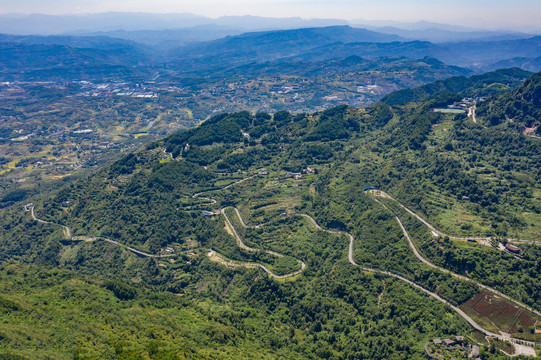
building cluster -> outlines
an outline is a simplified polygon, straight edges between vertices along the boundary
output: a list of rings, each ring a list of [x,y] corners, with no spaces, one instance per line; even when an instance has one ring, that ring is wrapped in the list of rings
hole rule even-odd
[[[314,174],[315,172],[315,170],[314,169],[310,167],[306,167],[300,172],[287,172],[285,177],[288,178],[292,178],[292,177],[296,180],[298,180],[302,178],[304,173],[304,175],[307,175]]]
[[[81,91],[77,94],[78,96],[95,97],[124,96],[135,98],[146,98],[150,99],[159,97],[156,92],[157,90],[155,84],[137,84],[113,82],[107,83],[94,83],[86,81],[82,81],[78,83],[81,85]]]
[[[485,101],[487,99],[484,97],[480,97],[472,98],[466,97],[468,98],[464,98],[460,101],[448,106],[449,108],[454,109],[462,109],[464,110],[469,108],[479,102]]]
[[[455,339],[445,338],[447,339],[433,339],[432,341],[425,344],[425,350],[428,356],[433,359],[440,360],[454,360],[454,357],[445,358],[438,355],[443,352],[440,350],[449,351],[461,350],[466,353],[468,358],[480,360],[480,347],[477,345],[471,345],[466,342],[463,336],[456,336]],[[437,351],[439,349],[438,354],[431,352],[429,348],[432,344]]]

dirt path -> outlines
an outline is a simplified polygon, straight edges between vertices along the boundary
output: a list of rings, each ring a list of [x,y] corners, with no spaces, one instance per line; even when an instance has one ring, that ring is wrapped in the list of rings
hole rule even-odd
[[[477,123],[476,114],[476,104],[475,104],[468,108],[468,117],[471,117],[474,123]]]
[[[380,307],[381,300],[382,298],[386,288],[386,284],[385,280],[382,280],[383,287],[382,291],[378,296],[378,310]]]

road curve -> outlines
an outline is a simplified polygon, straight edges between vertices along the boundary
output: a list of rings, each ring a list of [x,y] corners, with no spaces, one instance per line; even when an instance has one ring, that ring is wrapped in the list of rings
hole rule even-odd
[[[276,279],[283,279],[295,276],[303,272],[307,265],[302,261],[298,259],[295,259],[300,266],[299,270],[283,275],[278,275],[274,273],[266,266],[258,263],[248,262],[244,262],[227,259],[222,255],[212,249],[208,249],[211,251],[207,255],[212,259],[215,255],[219,260],[219,261],[229,266],[258,267],[265,271],[272,277]],[[285,255],[269,250],[265,250],[253,248],[246,245],[242,240],[226,213],[226,208],[220,209],[220,213],[224,216],[226,223],[231,230],[238,246],[242,249],[249,252],[263,252],[278,257],[282,257]],[[191,196],[195,199],[197,198],[209,201],[209,205],[216,204],[217,200],[207,197],[201,197],[202,194],[215,191],[222,191],[258,176],[258,174],[254,174],[254,175],[241,179],[226,186],[220,189],[216,189],[200,192]],[[240,214],[237,208],[233,207],[243,227],[247,227]]]
[[[491,332],[483,328],[479,325],[459,308],[451,304],[446,300],[442,298],[438,295],[428,290],[414,282],[400,275],[387,271],[367,267],[357,264],[354,259],[353,254],[354,237],[350,234],[346,232],[330,230],[322,228],[313,218],[305,214],[300,214],[300,215],[309,219],[313,223],[315,227],[323,231],[334,234],[340,234],[347,235],[350,241],[348,251],[348,259],[351,264],[365,271],[372,272],[394,277],[405,282],[414,287],[445,304],[449,305],[453,310],[466,320],[472,327],[488,336],[496,338],[504,341],[519,342],[533,346],[536,344],[533,342],[502,335]]]
[[[504,341],[521,342],[534,347],[535,343],[528,341],[498,334],[489,331],[483,328],[460,309],[439,296],[418,284],[400,275],[387,271],[367,267],[357,264],[354,258],[354,238],[350,233],[342,231],[332,230],[322,228],[312,217],[306,214],[297,214],[307,219],[319,230],[338,235],[345,235],[349,238],[348,257],[349,263],[365,271],[372,272],[394,277],[407,283],[434,298],[450,306],[455,312],[461,316],[474,328],[491,337],[497,338]],[[540,316],[541,314],[533,309],[487,286],[446,269],[436,266],[421,256],[410,237],[398,216],[394,216],[400,226],[403,233],[416,257],[425,264],[440,271],[448,274],[463,281],[470,281],[482,288],[490,291],[511,301],[517,305],[530,311]],[[257,249],[250,248],[244,244],[225,213],[225,209],[221,209],[221,211],[232,230],[239,246],[248,251],[257,251]],[[417,218],[430,229],[440,234],[442,234],[430,224],[412,211],[408,209],[386,193],[383,193],[387,196],[398,203],[411,214]],[[252,263],[241,263],[245,266],[256,266],[260,267],[272,276],[271,271],[260,264]],[[240,220],[242,226],[246,227],[246,225],[237,209],[234,208]],[[382,206],[390,211],[383,203],[374,198],[374,200]],[[248,179],[247,178],[227,186],[229,187]],[[298,273],[302,272],[303,268]]]
[[[492,237],[459,237],[446,234],[441,231],[437,229],[431,224],[423,218],[416,213],[382,190],[376,190],[384,196],[394,201],[401,207],[410,214],[416,218],[432,231],[441,236],[446,236],[451,239],[460,240],[483,240],[490,241]],[[509,238],[504,238],[508,241],[512,242],[533,243],[538,243],[534,240],[532,240]],[[383,204],[380,202],[381,206]]]
[[[354,238],[350,233],[341,231],[325,229],[320,226],[311,216],[304,214],[298,214],[308,219],[318,230],[338,235],[345,235],[349,238],[348,255],[348,259],[349,263],[365,271],[376,273],[393,277],[403,281],[445,304],[451,307],[455,312],[461,316],[474,328],[488,336],[505,341],[518,342],[534,346],[534,342],[514,338],[494,333],[484,329],[460,309],[438,295],[402,276],[391,272],[367,267],[357,264],[354,259]],[[50,222],[37,218],[34,213],[34,207],[31,203],[24,207],[25,211],[30,211],[34,220],[45,224],[51,224],[63,227],[66,238],[73,241],[88,240],[86,241],[99,240],[103,240],[123,247],[141,256],[158,258],[175,256],[174,254],[160,255],[149,254],[127,246],[113,240],[106,238],[73,237],[69,228],[66,226]],[[425,264],[439,270],[466,281],[472,281],[482,288],[489,290],[541,316],[540,313],[528,307],[489,287],[440,267],[431,263],[420,255],[399,218],[395,216],[416,257]],[[276,275],[272,271],[262,264],[228,260],[211,249],[209,255],[214,255],[234,266],[258,267],[265,271],[272,277],[278,279],[282,279],[297,275],[303,272],[306,267],[305,263],[297,259],[301,265],[301,269],[289,274],[281,275]],[[275,252],[251,248],[244,244],[225,212],[225,208],[220,210],[233,233],[239,247],[251,252],[258,251],[262,251],[277,256],[282,257],[283,255]],[[396,200],[389,196],[407,211],[418,219],[430,229],[440,235],[447,236],[437,230],[430,224]],[[256,175],[237,181],[221,189],[224,190],[258,175]],[[242,225],[246,226],[237,209],[234,208],[239,218]],[[215,199],[207,198],[201,198],[210,200],[213,205],[217,202]],[[193,198],[198,198],[203,192],[192,195]],[[378,200],[374,199],[381,205],[388,209],[385,205]],[[477,239],[475,238],[457,238],[460,239]]]
[[[225,218],[227,224],[232,231],[235,238],[238,246],[242,249],[251,252],[261,252],[269,254],[275,256],[280,257],[284,257],[284,255],[270,250],[264,250],[260,249],[252,248],[248,246],[243,242],[226,213],[226,207],[220,210],[222,214]],[[294,272],[283,275],[275,275],[272,271],[262,264],[241,262],[233,261],[234,264],[238,264],[244,266],[257,266],[261,268],[267,272],[271,277],[278,279],[282,279],[294,276],[299,274],[305,270],[306,264],[302,261],[298,259],[295,259],[298,263],[300,265],[300,269]],[[247,228],[239,213],[237,208],[233,208],[238,216],[242,225]],[[220,254],[216,253],[219,256],[223,258]]]
[[[494,289],[475,280],[462,275],[457,274],[447,269],[438,266],[432,263],[422,256],[419,252],[398,216],[395,215],[395,219],[398,223],[413,252],[418,259],[425,264],[431,267],[461,280],[473,283],[480,287],[506,299],[512,302],[516,305],[525,309],[541,317],[541,312],[538,311]],[[433,231],[440,233],[433,226],[413,212],[401,204],[390,196],[388,197],[395,201],[405,209]],[[373,200],[389,211],[394,214],[389,208],[377,199],[373,197]]]
[[[128,250],[134,253],[144,257],[155,258],[160,258],[173,257],[177,255],[173,254],[161,254],[157,255],[144,252],[123,244],[111,239],[107,238],[98,237],[72,236],[70,228],[64,225],[58,224],[40,219],[35,216],[34,210],[34,206],[30,204],[24,206],[25,211],[30,211],[33,219],[34,220],[41,223],[54,225],[62,227],[64,235],[67,240],[76,241],[90,241],[101,240],[123,247]]]

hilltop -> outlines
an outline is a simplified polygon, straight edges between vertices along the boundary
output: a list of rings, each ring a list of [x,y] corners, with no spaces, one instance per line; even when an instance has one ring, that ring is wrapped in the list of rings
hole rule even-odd
[[[541,74],[537,73],[527,80],[513,91],[503,94],[495,101],[486,103],[479,107],[479,114],[485,121],[492,125],[499,124],[505,122],[510,122],[527,134],[537,135],[541,135]]]

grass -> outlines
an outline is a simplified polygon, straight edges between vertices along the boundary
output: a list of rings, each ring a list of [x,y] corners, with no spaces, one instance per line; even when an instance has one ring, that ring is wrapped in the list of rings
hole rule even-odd
[[[503,350],[505,353],[509,354],[513,354],[515,353],[515,349],[513,345],[509,342],[505,342],[496,340],[493,339],[492,341],[497,349]]]
[[[456,201],[452,207],[444,208],[439,208],[439,213],[436,217],[436,226],[441,226],[440,230],[450,234],[448,235],[463,236],[482,236],[490,233],[490,229],[486,221],[480,217],[473,214],[462,204]]]
[[[133,134],[134,138],[137,139],[144,136],[148,136],[148,133],[135,133],[137,134]]]
[[[474,342],[484,345],[488,345],[488,343],[486,339],[484,334],[476,330],[472,332],[470,336],[473,341],[474,339]]]
[[[441,108],[437,108],[433,110],[436,112],[448,114],[461,114],[466,112],[465,110],[457,109]]]

